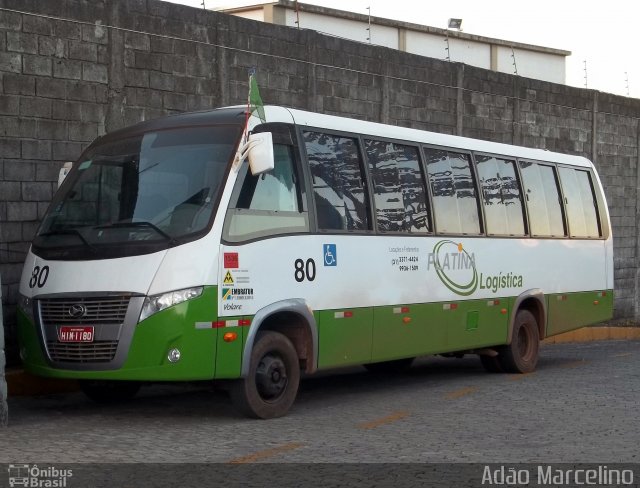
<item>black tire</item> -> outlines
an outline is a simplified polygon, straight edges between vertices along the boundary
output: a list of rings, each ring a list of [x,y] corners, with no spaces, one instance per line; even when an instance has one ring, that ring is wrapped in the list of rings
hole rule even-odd
[[[503,371],[500,361],[499,356],[480,355],[480,360],[485,370],[490,373],[502,373]]]
[[[296,398],[300,377],[300,371],[299,360],[295,348],[289,339],[281,333],[270,331],[258,334],[252,350],[248,376],[233,383],[230,389],[230,395],[232,402],[237,409],[247,416],[254,418],[268,419],[284,416],[289,410]]]
[[[364,367],[370,372],[376,374],[386,374],[399,373],[407,371],[411,366],[415,358],[403,358],[403,359],[381,362],[365,364]]]
[[[141,386],[140,382],[126,381],[83,380],[79,380],[79,384],[80,388],[85,395],[94,402],[102,404],[109,404],[123,402],[132,399],[138,392]]]
[[[529,373],[534,371],[537,365],[539,348],[539,334],[538,325],[535,316],[527,310],[521,310],[517,313],[514,324],[511,343],[501,348],[499,356],[499,361],[503,370],[508,373]]]

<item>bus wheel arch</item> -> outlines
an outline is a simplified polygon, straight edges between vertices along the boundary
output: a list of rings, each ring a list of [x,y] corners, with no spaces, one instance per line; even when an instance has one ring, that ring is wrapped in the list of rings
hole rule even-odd
[[[538,328],[538,333],[540,341],[546,337],[546,320],[547,314],[544,293],[539,289],[531,289],[524,292],[517,297],[512,308],[508,331],[507,344],[511,344],[513,337],[513,333],[516,322],[517,315],[520,310],[526,310],[532,314],[536,321]]]
[[[312,373],[316,371],[318,352],[318,339],[317,326],[313,314],[305,301],[301,299],[290,299],[274,303],[258,311],[254,317],[248,332],[243,352],[241,368],[241,377],[245,378],[249,373],[251,362],[251,353],[259,334],[268,331],[278,332],[286,337],[293,345],[299,358],[301,369],[308,373]]]

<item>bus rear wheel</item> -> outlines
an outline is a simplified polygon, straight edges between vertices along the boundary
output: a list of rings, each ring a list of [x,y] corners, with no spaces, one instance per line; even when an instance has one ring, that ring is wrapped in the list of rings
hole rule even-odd
[[[82,392],[92,401],[102,404],[117,403],[132,399],[138,392],[141,386],[140,382],[126,381],[83,380],[79,380],[79,385]]]
[[[499,357],[500,365],[505,372],[510,373],[529,373],[534,371],[537,365],[539,348],[539,334],[538,325],[535,317],[529,310],[519,310],[515,319],[511,343],[503,347],[500,352]]]
[[[300,371],[299,360],[295,348],[289,339],[281,333],[270,331],[259,334],[252,350],[248,377],[235,381],[230,390],[230,395],[232,402],[236,408],[249,417],[265,419],[280,417],[288,412],[296,397],[300,378]]]

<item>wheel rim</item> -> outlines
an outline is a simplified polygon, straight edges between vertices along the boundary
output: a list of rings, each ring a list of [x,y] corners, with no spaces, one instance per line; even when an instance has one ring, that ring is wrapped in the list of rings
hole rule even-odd
[[[271,353],[264,356],[258,365],[256,372],[256,384],[258,392],[263,400],[268,402],[277,400],[283,394],[286,389],[288,382],[287,368],[283,360],[279,355]]]
[[[532,346],[533,342],[532,335],[525,323],[518,331],[517,345],[520,358],[525,361],[529,361],[533,353],[533,348]]]

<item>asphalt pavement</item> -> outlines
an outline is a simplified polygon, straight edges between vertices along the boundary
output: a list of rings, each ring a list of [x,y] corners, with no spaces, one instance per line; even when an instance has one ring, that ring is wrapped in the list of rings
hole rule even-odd
[[[330,371],[303,379],[296,403],[287,417],[265,421],[243,418],[234,411],[225,392],[212,389],[208,384],[156,385],[145,387],[137,398],[125,404],[103,406],[92,403],[78,392],[33,396],[9,397],[9,426],[0,433],[0,463],[474,463],[640,463],[640,341],[603,341],[586,343],[543,345],[537,372],[528,375],[486,374],[476,356],[454,359],[435,357],[420,358],[406,374],[374,375],[360,367]]]

